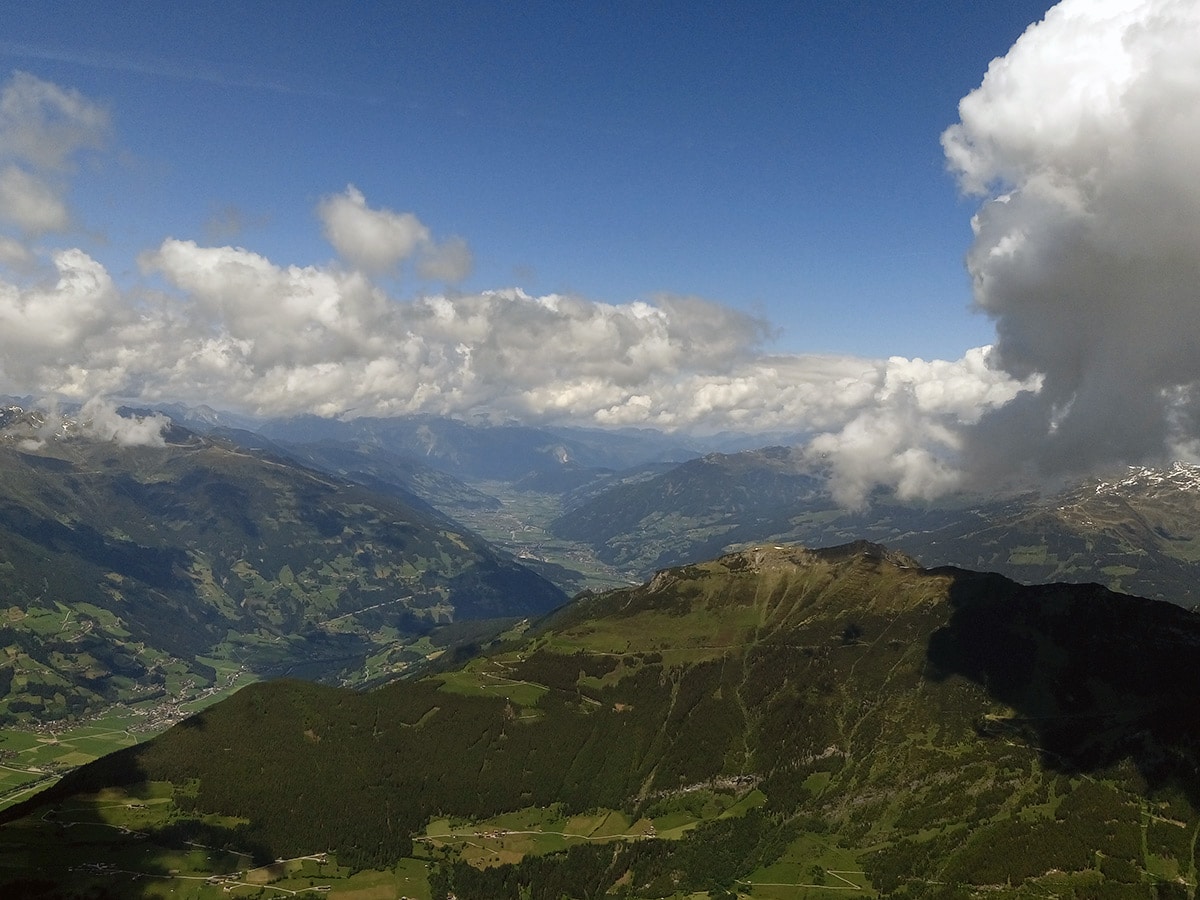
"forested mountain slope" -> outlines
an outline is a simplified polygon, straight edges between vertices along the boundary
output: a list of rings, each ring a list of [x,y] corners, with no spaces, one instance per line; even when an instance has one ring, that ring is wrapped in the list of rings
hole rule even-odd
[[[181,679],[212,680],[212,658],[221,657],[274,673],[302,663],[313,673],[335,673],[443,623],[473,618],[519,617],[542,613],[566,601],[560,591],[420,501],[379,493],[276,457],[173,427],[162,446],[126,446],[65,432],[43,440],[33,421],[7,421],[0,443],[0,592],[5,614],[0,626],[0,715],[40,721],[151,693]]]
[[[1200,619],[1180,607],[1112,593],[1096,585],[1022,586],[998,576],[947,568],[928,570],[877,545],[858,543],[828,550],[762,546],[660,574],[644,586],[579,598],[521,637],[514,633],[457,669],[359,694],[292,681],[254,685],[155,739],[82,768],[9,818],[26,815],[0,831],[30,841],[46,816],[103,815],[95,790],[166,784],[172,824],[143,828],[150,848],[186,838],[284,858],[332,849],[342,865],[385,869],[406,856],[425,871],[435,896],[469,897],[729,896],[732,890],[773,897],[771,884],[815,883],[837,872],[850,896],[1190,897],[1197,875],[1194,841],[1200,821],[1200,719],[1188,714],[1200,689]],[[618,834],[572,840],[571,816],[624,822]],[[82,832],[73,854],[99,852]],[[143,848],[138,871],[154,871]]]

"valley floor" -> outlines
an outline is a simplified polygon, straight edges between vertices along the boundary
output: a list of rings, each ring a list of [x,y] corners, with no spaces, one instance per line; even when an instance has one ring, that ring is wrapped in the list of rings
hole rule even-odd
[[[217,702],[258,679],[250,672],[232,662],[218,667],[218,682],[211,687],[182,689],[173,696],[114,706],[98,714],[69,722],[52,722],[22,727],[0,728],[0,810],[5,809],[52,785],[67,772],[107,754],[151,738],[188,716]]]

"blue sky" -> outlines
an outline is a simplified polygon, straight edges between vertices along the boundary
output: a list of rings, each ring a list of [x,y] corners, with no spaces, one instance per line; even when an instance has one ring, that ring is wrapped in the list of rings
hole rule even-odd
[[[438,240],[460,235],[471,248],[475,267],[459,291],[519,286],[531,294],[570,293],[616,305],[666,292],[703,297],[765,318],[775,330],[778,352],[953,358],[994,338],[990,319],[970,312],[970,284],[963,263],[977,201],[963,200],[946,169],[938,135],[958,118],[956,104],[1049,4],[1044,2],[841,3],[210,3],[7,3],[0,45],[0,72],[19,70],[81,93],[109,109],[113,127],[108,147],[83,159],[71,189],[77,232],[43,238],[46,245],[80,245],[122,282],[138,280],[136,257],[168,237],[247,247],[279,264],[324,264],[334,256],[314,211],[321,199],[355,184],[371,206],[415,213]],[[389,286],[399,296],[440,289],[405,269]]]

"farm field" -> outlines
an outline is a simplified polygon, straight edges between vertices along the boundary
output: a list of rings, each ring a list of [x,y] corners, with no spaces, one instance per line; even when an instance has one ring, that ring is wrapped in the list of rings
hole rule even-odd
[[[49,723],[29,728],[0,728],[0,811],[55,783],[65,773],[104,755],[154,737],[176,722],[217,702],[257,679],[253,674],[228,661],[206,660],[218,671],[217,686],[202,689],[184,688],[174,696],[116,706],[88,720],[66,723]]]
[[[426,863],[415,859],[403,859],[391,870],[354,872],[338,864],[335,855],[322,852],[264,863],[233,847],[206,846],[200,834],[193,840],[164,841],[176,812],[170,784],[149,784],[136,791],[109,790],[60,805],[0,837],[0,869],[38,871],[83,891],[102,889],[141,896],[201,900],[220,897],[259,896],[265,888],[270,896],[326,896],[351,900],[430,900]],[[238,820],[212,816],[204,822],[214,830],[237,827]]]
[[[517,557],[521,563],[540,570],[542,565],[548,568],[542,573],[571,593],[582,588],[603,589],[626,586],[641,579],[635,572],[617,568],[603,562],[589,544],[560,538],[550,531],[550,523],[562,513],[562,496],[558,494],[518,490],[506,482],[479,482],[476,487],[500,501],[500,510],[447,506],[446,511],[493,545],[501,548]]]
[[[442,819],[431,821],[415,842],[413,856],[402,859],[391,869],[354,871],[339,864],[334,853],[317,850],[291,859],[255,860],[250,849],[238,848],[235,837],[244,821],[224,816],[205,816],[201,827],[180,828],[181,810],[174,800],[178,790],[168,783],[147,783],[130,790],[111,789],[63,802],[0,833],[0,870],[40,871],[79,892],[103,888],[138,892],[138,896],[202,900],[219,897],[256,896],[266,887],[270,896],[325,896],[358,900],[431,900],[429,873],[432,860],[450,855],[481,869],[568,849],[573,846],[680,837],[707,819],[742,815],[766,801],[756,789],[739,794],[702,788],[662,800],[651,814],[633,820],[622,811],[603,809],[568,816],[556,807],[524,809],[483,820]]]

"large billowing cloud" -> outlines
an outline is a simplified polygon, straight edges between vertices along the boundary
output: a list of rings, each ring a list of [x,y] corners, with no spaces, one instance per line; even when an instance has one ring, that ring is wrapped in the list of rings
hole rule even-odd
[[[74,361],[79,347],[88,339],[105,330],[123,305],[123,300],[104,267],[78,249],[56,252],[53,261],[58,276],[52,282],[23,289],[0,280],[0,341],[5,369],[35,360],[51,365],[64,365]]]
[[[870,394],[837,429],[820,434],[811,441],[809,449],[826,460],[835,497],[846,506],[857,507],[866,503],[875,487],[891,487],[901,499],[932,498],[967,486],[962,465],[964,436],[984,415],[1037,388],[1037,377],[1021,383],[1009,378],[992,363],[990,348],[971,349],[957,362],[892,357],[879,371]]]
[[[615,426],[652,426],[670,430],[825,433],[815,448],[841,461],[834,468],[848,502],[859,502],[873,482],[866,476],[872,460],[907,451],[912,442],[953,448],[945,425],[1013,397],[1017,387],[1006,375],[986,366],[982,350],[955,362],[762,355],[765,322],[696,297],[660,296],[649,302],[606,304],[564,295],[530,296],[517,289],[396,301],[360,272],[332,267],[282,267],[251,251],[170,239],[141,258],[143,269],[169,285],[169,291],[122,294],[100,264],[77,249],[55,255],[56,278],[27,287],[0,282],[0,389],[37,392],[77,401],[106,396],[147,402],[179,399],[260,414],[384,415],[417,412],[464,415],[486,410],[502,418]],[[943,459],[930,452],[904,462],[902,490],[913,493],[946,483]],[[877,435],[867,454],[861,434]],[[885,467],[875,474],[885,481],[895,472]]]
[[[1042,386],[987,414],[967,436],[966,453],[980,479],[1061,473],[1122,462],[1151,461],[1195,451],[1197,386],[1200,382],[1200,6],[1191,0],[1064,0],[1022,36],[1005,57],[993,61],[980,87],[960,102],[960,121],[942,136],[947,158],[965,190],[983,197],[968,262],[978,306],[997,321],[996,362],[1016,378],[1039,374]]]
[[[313,267],[280,267],[255,253],[235,248],[208,248],[170,239],[141,259],[145,270],[163,277],[179,294],[159,301],[172,309],[171,322],[195,335],[177,354],[170,391],[226,394],[231,380],[242,407],[257,412],[465,413],[482,408],[525,418],[602,418],[657,381],[664,384],[696,369],[719,374],[752,357],[765,331],[761,322],[727,308],[695,298],[662,297],[655,303],[605,304],[562,295],[531,297],[516,289],[469,294],[425,296],[397,302],[359,272]]]

